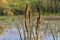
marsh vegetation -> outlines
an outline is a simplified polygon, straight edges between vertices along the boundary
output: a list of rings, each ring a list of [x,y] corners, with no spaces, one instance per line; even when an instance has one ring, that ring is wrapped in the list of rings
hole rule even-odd
[[[0,0],[0,40],[60,40],[60,28],[59,30],[60,26],[59,28],[60,24],[60,19],[54,15],[58,15],[59,15],[60,11],[59,13],[60,7],[59,9],[60,5],[60,1],[58,0],[45,0],[47,1],[39,0],[34,0],[36,1],[32,0],[22,0],[24,1],[20,0]],[[55,17],[51,17],[53,14],[54,16]]]

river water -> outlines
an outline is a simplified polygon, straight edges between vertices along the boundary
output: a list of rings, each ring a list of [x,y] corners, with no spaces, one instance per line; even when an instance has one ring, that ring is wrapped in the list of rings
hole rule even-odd
[[[3,20],[2,22],[0,19],[0,25],[4,25],[7,26],[3,29],[4,28],[0,29],[1,30],[2,30],[0,33],[0,40],[20,40],[20,38],[19,33],[17,27],[17,25],[18,23],[21,34],[22,40],[24,40],[23,30],[24,22],[23,24],[23,19],[18,19],[18,20],[7,22]],[[58,40],[56,39],[60,40],[60,20],[43,20],[42,24],[40,26],[41,37],[39,38],[42,40],[53,40],[53,37],[51,31],[51,27],[54,34],[55,39]],[[33,26],[36,26],[36,20],[33,21]],[[35,29],[33,29],[34,31],[35,33]],[[46,33],[45,31],[46,29]],[[45,32],[45,36],[44,34]]]

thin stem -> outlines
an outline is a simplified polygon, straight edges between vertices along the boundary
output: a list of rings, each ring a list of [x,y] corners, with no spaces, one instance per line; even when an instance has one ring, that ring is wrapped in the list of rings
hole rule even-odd
[[[19,31],[20,39],[22,40],[21,34],[19,28],[17,24],[18,33]]]
[[[53,37],[53,40],[55,40],[54,34],[51,27],[49,28],[51,28],[51,32]]]

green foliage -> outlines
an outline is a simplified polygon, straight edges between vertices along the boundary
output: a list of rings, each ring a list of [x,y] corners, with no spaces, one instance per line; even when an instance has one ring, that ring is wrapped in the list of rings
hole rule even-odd
[[[59,9],[60,10],[60,1],[59,0],[51,0],[49,1],[49,0],[0,0],[0,10],[1,10],[0,12],[0,14],[3,14],[4,15],[4,13],[1,12],[1,11],[4,11],[4,9],[7,9],[7,8],[11,10],[13,14],[18,15],[19,14],[19,15],[22,14],[23,15],[24,14],[25,6],[27,4],[29,5],[30,9],[31,10],[31,13],[36,13],[36,12],[39,12],[41,10],[41,7],[43,10],[41,11],[46,12],[48,14],[48,13],[53,13],[56,14],[57,12],[60,13]],[[4,8],[3,10],[1,10],[1,9]],[[21,10],[23,11],[21,12]],[[1,8],[1,7],[3,7]],[[20,11],[20,12],[19,12]]]

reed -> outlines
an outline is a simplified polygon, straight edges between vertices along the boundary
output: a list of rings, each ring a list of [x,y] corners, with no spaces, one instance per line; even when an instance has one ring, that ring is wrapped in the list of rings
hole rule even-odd
[[[29,35],[28,32],[29,32],[28,29],[27,22],[28,10],[28,4],[26,4],[25,15],[25,28],[27,33],[27,40],[29,36],[28,35]]]
[[[33,26],[32,21],[30,10],[28,11],[29,13],[29,23],[30,35],[30,40],[33,40],[32,35],[35,35],[33,33],[33,28],[32,24]],[[34,37],[35,36],[33,36],[33,37]]]
[[[30,10],[28,11],[29,15],[29,24],[31,21],[31,17]]]
[[[37,35],[36,40],[40,40],[40,35],[39,31],[40,33],[40,28],[41,20],[41,16],[42,12],[40,10],[39,15],[37,18],[37,22],[36,33],[36,37]]]
[[[25,15],[25,27],[27,32],[28,32],[27,23],[26,19],[27,21],[27,17],[28,5],[26,3]]]
[[[48,28],[48,22],[44,32],[44,36],[45,36]]]
[[[39,16],[37,18],[37,22],[36,33],[36,40],[40,40],[40,26],[42,18],[42,4],[39,10],[37,10],[39,14]]]
[[[27,40],[25,32],[24,27],[23,28],[24,40]]]
[[[25,19],[27,19],[28,11],[28,4],[26,4],[25,13]]]
[[[26,33],[25,26],[24,28],[24,23],[22,21],[23,30],[24,40],[27,40]]]
[[[32,24],[33,26],[31,15],[28,4],[26,4],[25,13],[24,20],[25,18],[24,23],[23,25],[24,25],[26,30],[24,30],[24,26],[23,28],[24,38],[26,40],[33,40],[32,36],[32,34],[34,38],[33,28]],[[36,32],[36,36],[35,36],[34,40],[40,40],[40,34],[41,36],[40,31],[40,27],[42,19],[42,8],[40,6],[40,9],[38,13],[40,14],[38,15],[36,24],[37,24],[35,28]],[[55,40],[54,34],[52,28],[50,29],[54,40]],[[44,33],[46,33],[46,32],[48,28],[48,23],[47,25]],[[29,27],[27,24],[28,21],[26,20],[29,20]],[[21,34],[20,37],[21,38]],[[41,4],[41,6],[42,6],[42,5]],[[19,28],[18,29],[19,31]],[[19,33],[20,35],[20,32]],[[23,39],[21,39],[21,40],[22,40]]]
[[[55,40],[54,34],[52,30],[52,29],[51,27],[51,31],[53,38],[53,40]]]
[[[19,33],[20,39],[21,40],[22,40],[21,34],[20,31],[18,24],[17,23],[17,28]]]
[[[58,32],[58,28],[55,23],[56,30],[55,28],[56,32],[55,31],[56,39],[57,40],[58,40],[58,34],[57,36]]]
[[[39,38],[40,33],[39,35],[40,29],[39,24],[40,20],[39,16],[37,19],[37,23],[36,32],[36,40],[41,40],[39,39],[40,37]]]

